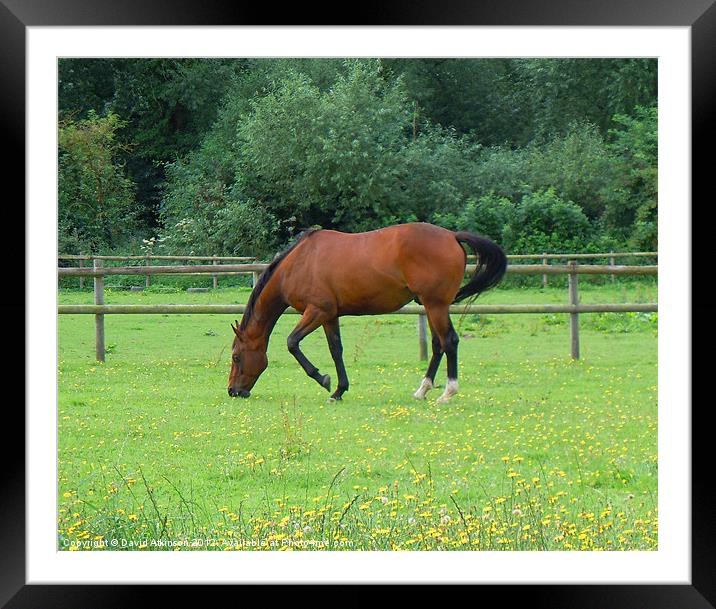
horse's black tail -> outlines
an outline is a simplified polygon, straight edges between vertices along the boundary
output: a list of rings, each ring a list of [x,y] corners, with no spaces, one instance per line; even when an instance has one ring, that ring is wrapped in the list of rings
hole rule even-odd
[[[455,304],[470,296],[477,295],[496,285],[503,277],[507,268],[507,259],[505,253],[498,245],[486,238],[469,232],[460,231],[454,233],[458,242],[468,244],[478,257],[477,267],[470,281],[460,288],[454,300]]]

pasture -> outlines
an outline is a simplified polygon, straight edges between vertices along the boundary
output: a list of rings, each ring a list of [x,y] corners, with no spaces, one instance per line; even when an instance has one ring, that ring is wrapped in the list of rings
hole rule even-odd
[[[452,316],[459,335],[459,394],[448,404],[435,404],[439,389],[429,393],[427,402],[412,398],[428,363],[419,360],[415,315],[342,318],[344,357],[351,385],[342,402],[326,403],[328,394],[307,376],[286,349],[286,338],[299,317],[285,314],[276,325],[269,348],[269,366],[246,401],[227,396],[233,317],[221,315],[106,315],[107,362],[94,362],[94,318],[89,315],[59,315],[58,424],[58,549],[63,549],[476,550],[653,550],[657,548],[657,314],[581,314],[582,360],[569,359],[569,315]],[[245,303],[250,289],[226,288],[204,293],[106,291],[107,304]],[[656,302],[656,281],[647,279],[610,285],[580,284],[581,302]],[[495,288],[478,299],[479,304],[566,303],[565,287],[513,288]],[[306,355],[335,382],[337,377],[321,329],[302,342]],[[91,292],[60,290],[59,304],[92,303]],[[444,359],[435,381],[445,383]]]

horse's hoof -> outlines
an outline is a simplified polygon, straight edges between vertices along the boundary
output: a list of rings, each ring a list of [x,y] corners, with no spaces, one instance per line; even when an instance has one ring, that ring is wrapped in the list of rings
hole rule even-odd
[[[329,396],[331,397],[327,398],[327,403],[333,403],[338,401],[342,401],[342,397],[341,396],[335,397],[337,396]]]
[[[428,391],[434,388],[434,384],[430,379],[426,377],[422,381],[420,386],[412,396],[416,399],[422,400],[426,399],[426,395]]]
[[[438,398],[437,403],[445,403],[449,402],[452,397],[458,393],[458,384],[456,379],[448,379],[445,389],[441,396]]]
[[[323,377],[320,384],[328,391],[330,391],[331,385],[331,379],[329,375],[323,375]]]

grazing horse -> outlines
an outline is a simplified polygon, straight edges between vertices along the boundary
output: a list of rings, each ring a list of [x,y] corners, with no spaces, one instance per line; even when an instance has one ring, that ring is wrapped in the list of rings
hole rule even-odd
[[[236,322],[228,387],[229,396],[249,397],[250,391],[268,364],[267,351],[269,337],[280,315],[290,306],[303,314],[288,338],[288,349],[308,375],[330,392],[330,376],[321,374],[300,349],[301,340],[322,325],[338,377],[337,388],[328,400],[339,400],[348,389],[349,384],[342,356],[339,317],[346,315],[373,315],[394,312],[413,299],[424,305],[432,336],[432,357],[423,380],[414,397],[422,400],[434,385],[435,375],[444,352],[447,359],[447,384],[439,400],[446,403],[457,391],[457,358],[458,336],[449,318],[449,306],[496,285],[504,275],[507,264],[504,252],[487,238],[466,232],[455,232],[425,223],[409,223],[356,234],[313,229],[303,232],[294,244],[275,258],[260,277],[250,296],[241,323]],[[467,284],[460,288],[465,273],[466,255],[460,243],[468,245],[479,257],[477,268]]]

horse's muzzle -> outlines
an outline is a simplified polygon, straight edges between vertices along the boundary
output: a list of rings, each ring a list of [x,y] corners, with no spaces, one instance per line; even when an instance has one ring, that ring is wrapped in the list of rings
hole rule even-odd
[[[237,397],[248,398],[250,395],[250,391],[245,389],[240,390],[229,387],[228,392],[229,396],[233,397]]]

